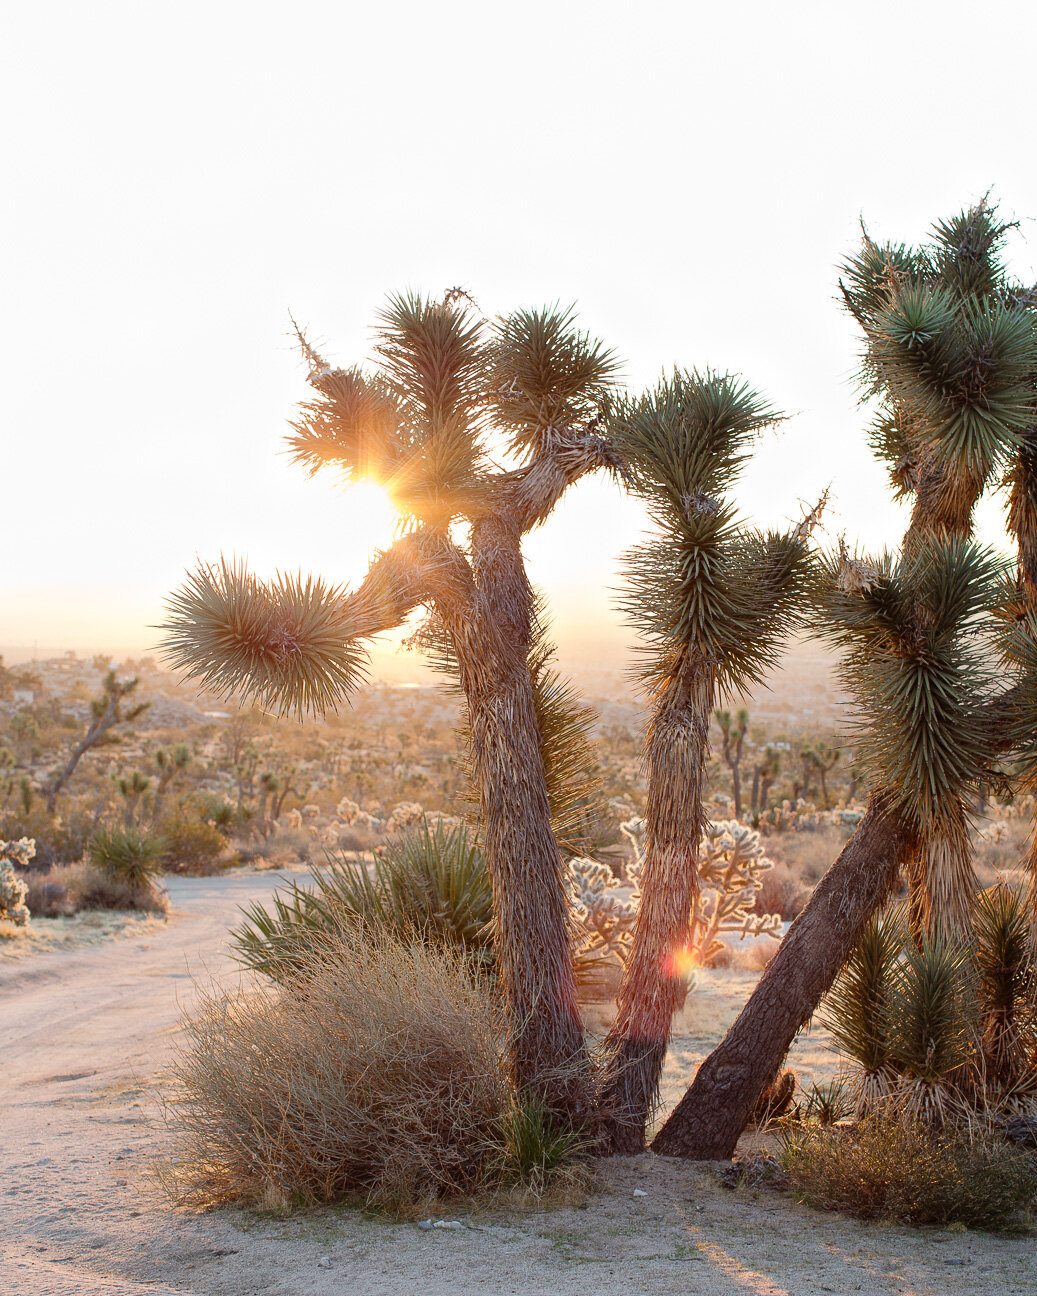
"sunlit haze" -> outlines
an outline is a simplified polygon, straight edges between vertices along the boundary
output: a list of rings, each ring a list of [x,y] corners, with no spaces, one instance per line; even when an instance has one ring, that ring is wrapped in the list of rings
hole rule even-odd
[[[370,550],[391,540],[393,519],[377,489],[304,474],[282,453],[286,423],[305,391],[305,371],[289,339],[290,311],[334,363],[351,364],[369,355],[371,321],[388,291],[465,286],[487,314],[548,302],[577,303],[583,324],[615,348],[633,389],[673,364],[738,370],[792,418],[764,441],[738,492],[743,513],[764,525],[795,517],[831,483],[827,538],[843,533],[871,548],[897,542],[904,520],[864,442],[854,380],[857,339],[837,300],[837,265],[856,243],[862,217],[877,235],[909,241],[987,191],[1020,226],[1011,248],[1017,274],[1033,277],[1036,201],[1031,77],[1008,70],[1035,35],[1031,6],[957,4],[524,4],[146,4],[96,2],[8,6],[1,77],[7,127],[2,225],[5,531],[1,644],[142,652],[156,641],[163,599],[197,560],[237,554],[261,574],[300,567],[339,582],[361,577]],[[549,593],[564,653],[614,653],[623,640],[609,606],[619,556],[644,526],[640,509],[607,480],[584,481],[526,546],[533,578]],[[999,500],[980,506],[982,538],[999,541]]]

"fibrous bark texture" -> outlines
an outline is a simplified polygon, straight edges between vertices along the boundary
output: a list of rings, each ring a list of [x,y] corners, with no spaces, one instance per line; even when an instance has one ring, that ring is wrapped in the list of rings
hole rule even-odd
[[[690,664],[669,683],[653,715],[647,743],[648,787],[645,852],[641,878],[641,900],[618,999],[618,1017],[606,1041],[606,1060],[599,1104],[606,1144],[613,1152],[634,1153],[643,1147],[647,1120],[656,1100],[658,1085],[673,1016],[685,993],[681,955],[685,952],[698,892],[696,865],[703,825],[702,789],[713,695],[712,673],[704,663]]]
[[[481,794],[485,851],[493,889],[497,947],[503,994],[509,1016],[510,1056],[515,1081],[524,1091],[537,1093],[553,1111],[581,1124],[589,1113],[584,1041],[571,957],[571,937],[559,853],[552,829],[528,653],[531,635],[532,595],[524,570],[517,527],[500,517],[484,519],[473,528],[472,551],[476,593],[467,617],[458,619],[445,609],[444,620],[453,642],[471,722],[472,754]]]

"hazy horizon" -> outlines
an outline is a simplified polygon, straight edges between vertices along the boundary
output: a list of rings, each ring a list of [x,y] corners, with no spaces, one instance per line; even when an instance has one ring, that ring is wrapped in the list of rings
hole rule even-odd
[[[2,213],[4,280],[1,412],[8,435],[7,559],[0,582],[5,640],[153,650],[164,598],[196,561],[236,553],[265,576],[282,566],[355,581],[388,531],[325,480],[309,481],[282,454],[286,424],[307,386],[288,334],[290,310],[333,361],[349,364],[369,354],[371,321],[388,291],[466,286],[487,314],[554,301],[577,303],[583,324],[614,347],[635,390],[673,364],[738,370],[792,418],[764,440],[737,493],[743,513],[761,526],[783,523],[832,485],[824,542],[842,533],[871,549],[897,544],[905,522],[865,444],[853,376],[859,342],[837,299],[837,264],[856,245],[862,216],[878,237],[909,240],[987,192],[1023,224],[1011,240],[1013,269],[1031,276],[1037,177],[1020,166],[1019,131],[991,129],[986,113],[955,112],[953,130],[931,129],[944,87],[1000,56],[1004,21],[1021,41],[1035,23],[1021,3],[989,7],[989,20],[960,39],[961,4],[869,5],[868,20],[832,5],[643,6],[632,24],[628,5],[526,5],[520,21],[475,4],[293,7],[184,4],[170,11],[108,1],[21,8],[9,16],[4,61],[12,200]],[[582,481],[526,546],[531,577],[548,594],[560,645],[623,642],[610,601],[620,555],[643,529],[642,509],[606,479]],[[1024,78],[1000,79],[999,120],[1030,120]],[[1001,543],[1001,500],[979,507],[979,537]],[[894,30],[897,49],[920,51],[918,77],[888,55]]]

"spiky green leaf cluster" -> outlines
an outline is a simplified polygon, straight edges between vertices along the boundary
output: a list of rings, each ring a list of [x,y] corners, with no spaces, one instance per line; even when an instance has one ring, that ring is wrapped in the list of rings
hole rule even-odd
[[[384,853],[376,857],[371,869],[343,858],[332,859],[329,868],[315,869],[307,886],[293,883],[275,892],[269,903],[253,902],[245,911],[245,920],[234,933],[235,957],[246,966],[278,981],[311,956],[323,936],[365,927],[370,933],[389,933],[396,939],[417,940],[460,949],[482,964],[492,960],[491,890],[484,857],[470,830],[463,823],[450,827],[423,821],[414,829],[388,842]]]
[[[512,450],[536,450],[553,434],[594,420],[614,386],[617,364],[614,353],[575,326],[575,308],[520,310],[497,322],[489,348],[492,401],[498,420],[508,432]]]
[[[904,940],[902,911],[895,909],[889,913],[873,917],[864,930],[845,965],[826,996],[823,1021],[832,1034],[840,1050],[868,1072],[879,1072],[890,1063],[888,1033],[894,977]]]
[[[470,509],[486,485],[487,449],[494,436],[505,436],[516,451],[537,451],[551,436],[592,420],[614,383],[615,359],[602,345],[577,328],[573,310],[518,311],[488,324],[462,295],[452,293],[439,302],[408,294],[391,298],[379,321],[374,351],[376,371],[332,369],[304,343],[315,398],[303,405],[288,442],[295,459],[311,471],[334,463],[356,477],[370,477],[385,486],[403,515],[423,525],[442,526]]]
[[[279,713],[323,713],[362,682],[367,657],[354,638],[356,624],[344,611],[341,592],[312,576],[282,574],[264,585],[240,563],[223,562],[218,566],[200,565],[168,602],[164,658],[172,667],[219,696],[244,698]]]
[[[691,653],[710,665],[720,689],[743,689],[757,681],[774,662],[776,650],[796,619],[798,601],[811,571],[805,528],[762,533],[740,527],[732,502],[724,495],[734,482],[759,431],[780,418],[740,379],[726,375],[677,372],[639,399],[618,404],[610,416],[609,434],[634,489],[646,502],[660,534],[626,554],[621,605],[641,635],[646,659],[643,673],[651,688],[676,675]]]
[[[864,332],[863,376],[867,395],[879,397],[883,408],[871,444],[886,459],[898,491],[914,490],[916,469],[924,461],[939,463],[951,476],[968,482],[972,495],[978,495],[993,473],[1008,468],[1037,409],[1037,319],[1027,297],[1007,279],[1002,253],[1008,225],[984,202],[935,226],[929,243],[915,250],[899,245],[878,246],[865,234],[861,251],[843,266],[842,290],[848,307]]]
[[[987,767],[991,735],[980,714],[992,683],[991,614],[1003,595],[1005,567],[991,552],[961,540],[931,540],[911,554],[894,560],[888,554],[871,563],[842,553],[827,560],[827,582],[820,599],[820,630],[845,651],[839,672],[857,711],[856,756],[872,785],[891,795],[922,832],[942,818],[949,803]]]

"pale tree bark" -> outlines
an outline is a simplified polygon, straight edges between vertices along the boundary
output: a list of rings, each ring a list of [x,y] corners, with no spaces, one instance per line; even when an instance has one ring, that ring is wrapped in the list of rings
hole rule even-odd
[[[641,899],[618,997],[618,1017],[605,1042],[606,1060],[599,1102],[605,1142],[611,1151],[629,1153],[643,1148],[645,1127],[656,1096],[673,1014],[679,1008],[684,991],[680,956],[686,949],[698,895],[697,858],[704,822],[702,798],[709,723],[714,697],[713,673],[704,661],[689,661],[675,678],[668,681],[654,711],[647,741],[648,795],[646,805],[645,853],[641,877]]]

